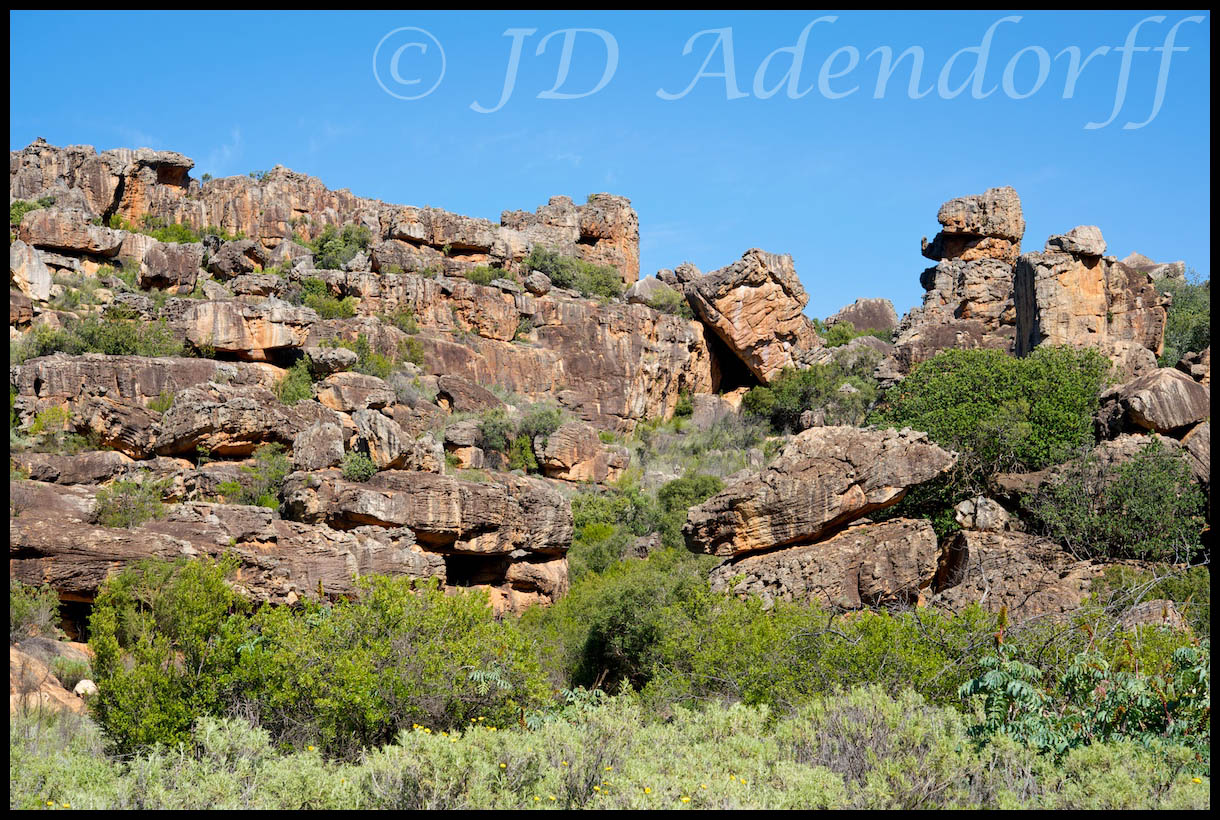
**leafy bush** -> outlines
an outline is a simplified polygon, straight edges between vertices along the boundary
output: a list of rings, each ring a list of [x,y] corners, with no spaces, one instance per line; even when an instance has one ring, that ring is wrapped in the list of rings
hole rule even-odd
[[[504,270],[490,267],[485,265],[479,265],[464,272],[464,277],[473,283],[485,286],[490,284],[493,280],[504,277],[506,274]]]
[[[513,622],[495,620],[484,591],[447,594],[435,583],[385,578],[359,579],[359,598],[294,609],[266,606],[252,615],[224,581],[236,564],[191,561],[174,565],[143,564],[109,580],[99,595],[90,621],[99,690],[95,712],[114,751],[127,752],[154,742],[175,743],[189,739],[189,726],[202,715],[255,714],[275,743],[301,748],[310,743],[331,754],[355,758],[363,748],[387,742],[415,723],[449,731],[483,718],[492,726],[507,726],[544,702],[547,693],[535,654]]]
[[[528,809],[542,807],[603,810],[732,809],[1030,808],[1053,809],[1201,809],[1210,807],[1210,778],[1191,776],[1189,750],[1173,746],[1157,752],[1131,743],[1104,743],[1070,751],[1059,763],[1004,738],[976,750],[959,715],[949,708],[931,706],[907,692],[891,693],[872,686],[827,696],[794,715],[780,717],[761,708],[713,703],[700,710],[676,709],[662,722],[653,718],[633,696],[599,697],[600,692],[572,691],[536,725],[487,727],[487,721],[456,734],[413,728],[354,763],[327,760],[309,747],[277,751],[270,733],[241,719],[201,717],[181,748],[150,750],[126,759],[107,759],[95,726],[76,716],[12,716],[10,732],[10,806],[45,809],[47,801],[77,809]]]
[[[313,393],[313,380],[308,360],[303,357],[295,362],[287,371],[284,377],[277,382],[273,391],[280,402],[286,405],[292,405],[304,400],[312,399]]]
[[[549,277],[553,285],[557,287],[573,289],[588,297],[617,297],[621,295],[623,288],[622,278],[616,270],[607,266],[600,266],[571,257],[565,256],[535,245],[522,263],[528,269],[540,271]]]
[[[30,637],[45,637],[56,639],[63,634],[58,626],[59,620],[59,596],[49,584],[38,587],[25,584],[14,578],[10,578],[10,643],[15,643]]]
[[[96,496],[94,516],[100,526],[116,528],[133,528],[147,521],[162,518],[165,514],[162,500],[170,487],[170,479],[154,479],[146,471],[138,481],[121,480],[101,489]]]
[[[18,199],[10,203],[10,226],[16,226],[20,224],[25,215],[31,211],[51,207],[55,201],[54,197],[43,197],[36,201],[22,200]]]
[[[410,338],[400,341],[399,346],[399,358],[401,361],[420,366],[424,365],[425,357],[425,352],[422,343],[417,339]]]
[[[997,654],[982,659],[980,675],[961,686],[961,697],[978,700],[980,720],[971,733],[984,740],[1000,733],[1059,757],[1069,750],[1093,743],[1131,739],[1150,747],[1168,742],[1189,747],[1207,764],[1210,754],[1210,659],[1208,649],[1184,646],[1176,651],[1167,669],[1141,673],[1113,669],[1104,657],[1081,653],[1061,677],[1050,686],[1043,685],[1041,670],[1015,659],[1002,643]]]
[[[114,355],[130,355],[150,357],[182,355],[185,346],[163,318],[151,323],[143,322],[120,310],[111,310],[105,318],[89,317],[70,321],[64,328],[55,330],[42,325],[37,326],[11,347],[10,362],[17,364],[38,357],[60,352],[76,355],[92,352]]]
[[[1045,485],[1025,503],[1037,530],[1067,546],[1078,557],[1136,558],[1179,563],[1190,559],[1199,550],[1205,501],[1183,453],[1167,449],[1155,436],[1129,461],[1114,468],[1103,468],[1096,456],[1085,455],[1070,463],[1059,478]]]
[[[835,355],[829,363],[813,365],[803,370],[787,368],[767,387],[753,387],[743,398],[743,407],[748,414],[769,421],[775,432],[788,432],[800,429],[800,417],[806,410],[824,410],[826,424],[860,425],[877,397],[877,384],[871,375],[879,357],[873,350]]]
[[[360,252],[368,248],[372,240],[372,233],[368,227],[348,223],[340,229],[333,225],[327,225],[319,236],[309,244],[314,254],[314,265],[319,269],[340,269]]]
[[[192,243],[200,241],[200,236],[188,226],[180,223],[166,223],[165,220],[147,213],[142,219],[138,232],[149,235],[162,242],[171,243]]]
[[[358,357],[353,371],[383,379],[388,379],[396,364],[394,360],[374,350],[365,334],[359,334],[355,340],[338,337],[323,340],[322,347],[341,347],[354,351]],[[405,340],[400,347],[400,352],[409,354],[417,348],[422,359],[422,346],[415,340]]]
[[[1183,282],[1165,280],[1161,282],[1161,289],[1173,297],[1167,312],[1163,351],[1158,361],[1162,367],[1172,367],[1188,352],[1199,352],[1210,346],[1210,279],[1201,280],[1192,269],[1190,276]]]
[[[828,327],[818,322],[818,329],[821,334],[825,346],[832,348],[845,345],[854,339],[863,336],[874,336],[888,342],[893,336],[892,332],[880,330],[856,330],[853,323],[846,321],[840,321]]]
[[[227,481],[220,484],[217,489],[229,503],[279,508],[279,492],[285,478],[292,470],[292,464],[281,443],[268,443],[260,446],[253,454],[254,465],[241,465],[242,480],[238,481]]]
[[[516,438],[516,431],[513,423],[502,409],[487,410],[482,416],[479,424],[480,442],[482,449],[503,453],[507,452],[510,442]]]
[[[646,302],[649,307],[659,312],[677,315],[683,318],[691,319],[695,316],[688,302],[683,294],[671,288],[660,291]]]
[[[526,437],[531,441],[540,436],[545,440],[562,425],[563,417],[558,407],[539,403],[527,408],[517,426],[517,434]]]
[[[364,482],[377,473],[377,467],[367,454],[352,451],[345,454],[341,462],[342,473],[344,478],[350,481]]]
[[[71,692],[81,680],[90,679],[91,671],[88,662],[57,656],[51,660],[49,667],[51,671],[59,681],[63,687]]]
[[[356,301],[354,297],[339,298],[332,296],[326,283],[321,279],[310,277],[302,280],[301,285],[304,305],[316,311],[321,319],[350,318],[356,316]]]
[[[412,309],[408,307],[403,307],[394,313],[387,316],[382,316],[383,320],[397,327],[405,333],[409,335],[413,335],[417,333],[419,328],[415,315]]]

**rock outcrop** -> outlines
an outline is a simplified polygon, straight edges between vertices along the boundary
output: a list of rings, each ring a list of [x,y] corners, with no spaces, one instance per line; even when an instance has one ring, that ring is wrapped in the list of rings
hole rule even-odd
[[[813,542],[874,511],[896,504],[905,494],[908,487],[931,480],[952,468],[957,458],[928,441],[925,434],[910,431],[870,430],[848,427],[813,428],[797,435],[774,463],[761,473],[733,484],[690,511],[682,533],[690,550],[727,557]]]
[[[828,327],[841,322],[849,322],[856,331],[894,331],[898,324],[898,316],[890,300],[881,298],[861,298],[825,319]]]
[[[917,364],[948,348],[1014,349],[1016,310],[1013,297],[1013,265],[1019,253],[1025,226],[1019,198],[1011,187],[989,189],[984,194],[954,199],[942,205],[937,217],[943,229],[930,244],[924,239],[923,255],[939,263],[923,272],[920,281],[926,292],[921,306],[911,310],[898,326],[894,353],[879,365],[878,376],[884,382],[896,381]]]
[[[1178,370],[1171,368],[1159,368],[1129,382],[1109,389],[1101,395],[1101,407],[1098,413],[1099,426],[1108,437],[1130,430],[1146,430],[1180,437],[1187,429],[1210,416],[1210,389]]]
[[[797,365],[806,353],[822,345],[810,319],[802,313],[809,299],[797,276],[791,257],[751,249],[736,263],[708,274],[692,282],[687,292],[695,312],[763,384],[767,384],[785,368]]]
[[[937,539],[929,521],[898,518],[882,523],[853,526],[832,537],[817,543],[746,556],[720,565],[709,576],[713,591],[729,591],[742,596],[750,595],[762,598],[768,605],[777,599],[788,601],[815,601],[846,609],[914,603],[934,575],[938,556]]]
[[[1127,377],[1139,376],[1156,368],[1156,355],[1161,353],[1168,300],[1146,274],[1102,255],[1106,247],[1099,230],[1091,226],[1078,227],[1067,235],[1049,238],[1044,252],[1023,254],[1016,263],[1015,278],[1017,329],[1015,352],[1023,356],[1041,344],[1096,348],[1113,361]]]
[[[1155,281],[1164,280],[1186,282],[1186,265],[1182,260],[1168,263],[1158,263],[1140,253],[1134,252],[1120,261],[1125,266],[1147,274]]]

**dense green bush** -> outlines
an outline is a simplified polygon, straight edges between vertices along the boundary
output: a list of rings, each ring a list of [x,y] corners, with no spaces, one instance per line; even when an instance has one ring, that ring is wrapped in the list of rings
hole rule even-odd
[[[544,442],[563,424],[563,415],[557,406],[542,403],[528,406],[523,413],[516,430],[517,435],[527,437],[531,442],[537,437],[542,437]]]
[[[854,339],[863,336],[874,336],[888,342],[893,336],[892,332],[880,330],[856,330],[853,323],[846,321],[839,321],[832,325],[827,326],[819,322],[817,328],[822,337],[824,345],[831,348],[845,345]]]
[[[357,372],[383,379],[389,378],[397,363],[393,359],[374,350],[366,335],[362,333],[354,340],[341,337],[334,337],[321,341],[321,347],[341,347],[351,350],[357,354],[357,361],[352,370]],[[419,344],[414,340],[405,340],[405,344],[399,348],[408,358],[414,349],[410,343]],[[418,347],[422,356],[422,346]]]
[[[322,280],[312,276],[301,281],[302,296],[303,304],[317,312],[320,318],[325,319],[350,318],[356,316],[356,299],[350,296],[341,299],[330,294],[329,286]]]
[[[32,637],[58,638],[63,634],[58,626],[59,620],[59,598],[55,590],[49,584],[39,587],[25,584],[14,578],[10,578],[10,644]]]
[[[238,481],[228,481],[220,483],[218,490],[228,503],[263,506],[274,509],[279,507],[279,492],[285,478],[292,470],[291,460],[280,443],[266,443],[257,448],[253,455],[254,465],[241,465],[242,478]]]
[[[142,219],[138,232],[149,235],[162,242],[171,243],[192,243],[200,241],[200,236],[188,226],[180,223],[167,223],[160,218],[147,213]]]
[[[88,317],[69,321],[63,328],[53,329],[45,325],[37,325],[10,347],[10,362],[20,364],[30,359],[62,352],[74,355],[92,352],[110,355],[130,355],[150,357],[182,355],[185,346],[163,318],[153,322],[143,322],[120,310],[112,310],[104,318]]]
[[[1172,296],[1172,302],[1167,313],[1163,352],[1159,359],[1161,367],[1172,367],[1188,352],[1198,352],[1210,346],[1210,279],[1202,280],[1192,272],[1185,282],[1161,281],[1161,289]]]
[[[686,319],[693,319],[694,315],[689,303],[683,294],[671,288],[658,291],[647,303],[649,307],[659,312],[677,315]]]
[[[170,479],[155,479],[145,472],[139,480],[121,480],[101,489],[96,497],[94,517],[101,526],[117,528],[133,528],[147,521],[162,518],[165,513],[162,499],[170,487]]]
[[[507,453],[508,470],[520,470],[527,473],[540,471],[539,464],[533,450],[532,439],[525,435],[518,435],[512,440]]]
[[[351,451],[345,454],[341,462],[342,476],[349,481],[364,482],[377,473],[377,467],[367,454]]]
[[[54,197],[43,197],[36,201],[23,200],[17,199],[10,203],[10,227],[19,226],[24,216],[31,211],[51,207],[55,201]]]
[[[535,245],[522,263],[527,269],[537,270],[547,275],[556,287],[572,289],[587,297],[616,297],[621,295],[623,288],[622,278],[613,267],[596,265],[573,257],[565,256]]]
[[[868,688],[827,697],[788,717],[759,708],[711,703],[701,710],[675,709],[666,721],[654,721],[632,695],[599,699],[576,691],[567,705],[534,728],[471,728],[458,734],[412,729],[355,763],[328,761],[307,746],[278,752],[269,733],[240,719],[200,718],[182,747],[151,750],[124,760],[107,759],[97,727],[74,715],[11,718],[10,724],[10,807],[24,808],[121,809],[528,809],[532,808],[665,810],[676,809],[880,809],[884,808],[1203,809],[1210,807],[1210,779],[1192,774],[1189,750],[1174,746],[1157,753],[1130,743],[1100,743],[1070,751],[1058,763],[1004,738],[976,750],[955,710],[927,705],[916,696]]]
[[[355,757],[362,749],[389,741],[416,723],[448,731],[481,720],[502,728],[545,703],[547,692],[535,652],[512,621],[496,621],[483,591],[447,594],[436,583],[384,578],[360,579],[358,598],[296,608],[266,606],[253,614],[224,581],[237,564],[190,561],[172,565],[143,563],[107,581],[96,600],[90,623],[99,691],[94,710],[112,749],[123,754],[155,742],[172,743],[188,740],[190,725],[202,715],[253,715],[277,744],[298,748],[313,744],[330,754]]]
[[[1077,557],[1133,558],[1180,563],[1189,560],[1201,548],[1200,534],[1204,526],[1204,498],[1183,452],[1168,449],[1154,436],[1131,460],[1116,467],[1104,467],[1096,456],[1087,453],[1068,464],[1058,478],[1044,485],[1034,496],[1023,501],[1038,531],[1066,545]]]
[[[290,405],[313,398],[313,380],[309,361],[303,356],[287,369],[286,375],[275,384],[273,391],[280,402],[286,405]]]
[[[464,272],[464,277],[473,283],[486,286],[490,284],[493,280],[506,277],[506,272],[498,268],[494,268],[484,265],[479,265]]]
[[[308,244],[314,254],[314,267],[324,270],[340,269],[360,252],[368,248],[372,240],[372,233],[368,227],[348,223],[340,229],[333,225],[327,225],[319,236]]]
[[[1130,740],[1152,747],[1164,744],[1182,745],[1196,752],[1205,771],[1210,765],[1210,648],[1180,647],[1164,669],[1131,672],[1112,668],[1105,658],[1095,654],[1080,654],[1057,680],[1045,684],[1041,669],[1015,659],[1011,650],[1001,643],[996,654],[982,659],[980,674],[961,686],[962,698],[977,699],[980,721],[971,731],[977,737],[986,739],[998,734],[1007,735],[1042,752],[1060,756],[1072,749],[1093,743]]]
[[[1040,347],[1023,359],[995,350],[946,350],[920,365],[886,394],[886,405],[876,420],[891,427],[908,427],[927,432],[933,441],[962,453],[962,469],[974,479],[1009,470],[1037,470],[1064,460],[1080,447],[1092,442],[1093,415],[1110,371],[1110,362],[1093,350],[1078,350],[1067,347]]]
[[[877,384],[872,374],[879,357],[874,350],[837,354],[827,364],[816,364],[804,370],[786,368],[769,386],[752,388],[744,397],[743,409],[752,416],[769,421],[775,432],[789,432],[800,429],[800,417],[807,410],[824,410],[826,424],[860,425],[877,398]]]
[[[510,444],[516,436],[516,428],[503,409],[493,409],[482,414],[479,425],[480,439],[480,445],[483,449],[503,453],[507,453]]]

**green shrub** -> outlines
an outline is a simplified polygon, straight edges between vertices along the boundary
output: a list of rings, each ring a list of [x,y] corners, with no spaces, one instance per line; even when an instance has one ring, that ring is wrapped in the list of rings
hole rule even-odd
[[[425,351],[421,342],[417,339],[405,339],[400,342],[399,347],[399,359],[404,362],[422,366],[425,360]]]
[[[150,357],[182,355],[184,344],[163,318],[151,323],[142,322],[121,311],[115,310],[100,319],[92,316],[71,321],[63,329],[52,330],[44,326],[36,326],[11,348],[10,361],[17,363],[58,352],[74,355],[92,352],[114,355],[130,355]]]
[[[877,397],[877,384],[871,375],[878,359],[876,352],[871,350],[836,355],[827,364],[816,364],[804,370],[785,368],[769,386],[752,388],[743,399],[743,409],[752,416],[769,421],[773,430],[780,433],[800,430],[800,417],[806,410],[824,410],[826,424],[861,425]]]
[[[1162,290],[1173,297],[1167,312],[1163,351],[1158,361],[1162,367],[1172,367],[1188,352],[1199,352],[1210,346],[1210,279],[1202,280],[1192,271],[1185,282],[1163,280],[1160,284]]]
[[[25,584],[14,578],[10,578],[10,643],[14,643],[33,637],[59,638],[62,634],[59,628],[59,596],[49,584],[38,587]]]
[[[473,283],[486,286],[494,280],[505,276],[505,270],[494,268],[484,265],[480,265],[464,272],[464,277]]]
[[[545,404],[534,404],[526,409],[517,427],[517,434],[526,437],[531,441],[540,436],[545,444],[547,438],[557,430],[564,423],[561,411],[556,406]]]
[[[483,412],[479,425],[480,439],[482,449],[503,453],[507,453],[510,443],[516,436],[515,426],[502,408]]]
[[[1039,669],[1014,659],[1012,651],[1001,643],[997,654],[982,659],[980,674],[961,686],[961,697],[977,701],[980,719],[971,733],[984,740],[1001,733],[1057,757],[1083,745],[1130,739],[1150,747],[1168,742],[1193,748],[1206,768],[1210,755],[1210,652],[1205,649],[1190,646],[1177,649],[1167,670],[1141,673],[1113,669],[1104,657],[1081,653],[1061,677],[1047,686]]]
[[[188,226],[180,223],[166,223],[164,219],[146,213],[142,219],[139,232],[149,235],[162,242],[171,243],[192,243],[200,241],[200,236]]]
[[[353,369],[357,372],[383,379],[388,379],[396,364],[394,360],[380,353],[374,351],[365,334],[359,334],[354,341],[345,338],[335,337],[322,341],[322,346],[344,347],[357,353],[357,362]],[[404,340],[398,351],[406,356],[414,356],[417,351],[422,360],[422,346],[416,339]]]
[[[586,297],[619,297],[624,289],[621,277],[615,269],[607,266],[600,266],[572,257],[568,257],[535,245],[522,264],[528,269],[540,271],[549,277],[554,286],[576,290]]]
[[[314,254],[314,266],[319,269],[340,269],[360,252],[368,248],[372,240],[372,233],[368,227],[348,223],[340,229],[333,225],[327,225],[319,236],[309,244]]]
[[[693,319],[693,312],[688,302],[683,294],[670,288],[660,291],[647,301],[649,307],[659,312],[677,315],[687,319]]]
[[[520,470],[527,473],[539,472],[539,465],[534,453],[532,439],[525,435],[518,435],[511,442],[507,454],[508,470]]]
[[[308,360],[303,357],[295,362],[287,371],[284,377],[277,382],[273,391],[280,402],[286,405],[290,405],[313,398],[313,381]]]
[[[244,232],[239,232],[235,234],[230,234],[223,228],[213,225],[208,225],[200,233],[201,236],[215,236],[226,242],[231,241],[235,241],[246,238]]]
[[[56,200],[52,197],[43,197],[36,201],[22,200],[18,199],[10,203],[10,226],[16,226],[20,224],[24,216],[31,211],[51,207]]]
[[[674,415],[675,418],[690,418],[693,414],[693,404],[689,393],[684,392],[679,395],[678,400],[675,406]]]
[[[96,521],[102,526],[116,528],[133,528],[147,521],[162,518],[165,513],[162,498],[170,490],[170,479],[154,479],[145,472],[139,481],[121,480],[101,489],[97,494],[94,513]]]
[[[377,473],[377,467],[367,454],[352,451],[345,454],[341,463],[343,477],[349,481],[364,482]]]
[[[403,307],[394,313],[387,316],[383,316],[383,320],[387,321],[409,335],[413,335],[417,333],[419,328],[415,315],[412,309],[408,307]]]
[[[1066,545],[1078,557],[1134,558],[1179,563],[1188,560],[1201,549],[1200,534],[1204,526],[1203,514],[1205,501],[1183,452],[1167,449],[1158,438],[1153,438],[1129,461],[1114,468],[1104,468],[1097,457],[1089,454],[1072,461],[1057,480],[1048,483],[1024,503],[1038,531]]]
[[[340,299],[331,295],[328,287],[324,281],[317,278],[311,277],[302,280],[301,285],[303,296],[303,304],[317,312],[320,318],[325,319],[351,318],[356,315],[356,301],[354,297],[345,297]]]
[[[148,408],[155,413],[164,414],[172,405],[175,397],[174,393],[168,390],[163,390],[156,398],[149,401]]]
[[[1090,598],[1113,609],[1115,602],[1120,612],[1143,601],[1163,599],[1173,601],[1196,634],[1204,638],[1210,637],[1210,572],[1207,566],[1180,568],[1164,565],[1146,569],[1122,565],[1108,568],[1091,583]]]
[[[817,323],[817,328],[822,337],[824,345],[831,348],[845,345],[856,338],[863,336],[874,336],[888,342],[893,336],[892,332],[880,330],[856,330],[853,323],[846,321],[840,321],[828,327],[821,323]]]
[[[69,420],[70,414],[66,408],[58,406],[52,406],[38,412],[29,429],[31,435],[38,435],[61,432]]]
[[[85,661],[69,659],[61,656],[57,656],[51,660],[49,667],[52,672],[66,690],[72,691],[81,680],[90,679],[91,671],[89,663]]]
[[[279,507],[279,493],[285,478],[292,470],[291,461],[281,443],[266,443],[257,448],[253,455],[254,465],[241,465],[242,478],[238,481],[223,482],[217,487],[228,503],[263,506],[275,509]]]

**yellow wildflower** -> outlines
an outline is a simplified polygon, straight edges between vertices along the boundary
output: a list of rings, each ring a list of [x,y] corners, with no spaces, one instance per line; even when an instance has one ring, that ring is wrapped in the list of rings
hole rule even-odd
[[[679,799],[684,803],[689,803],[691,799],[689,796],[683,796]]]
[[[650,787],[644,787],[644,789],[643,790],[645,794],[650,794],[652,790],[651,789]]]

